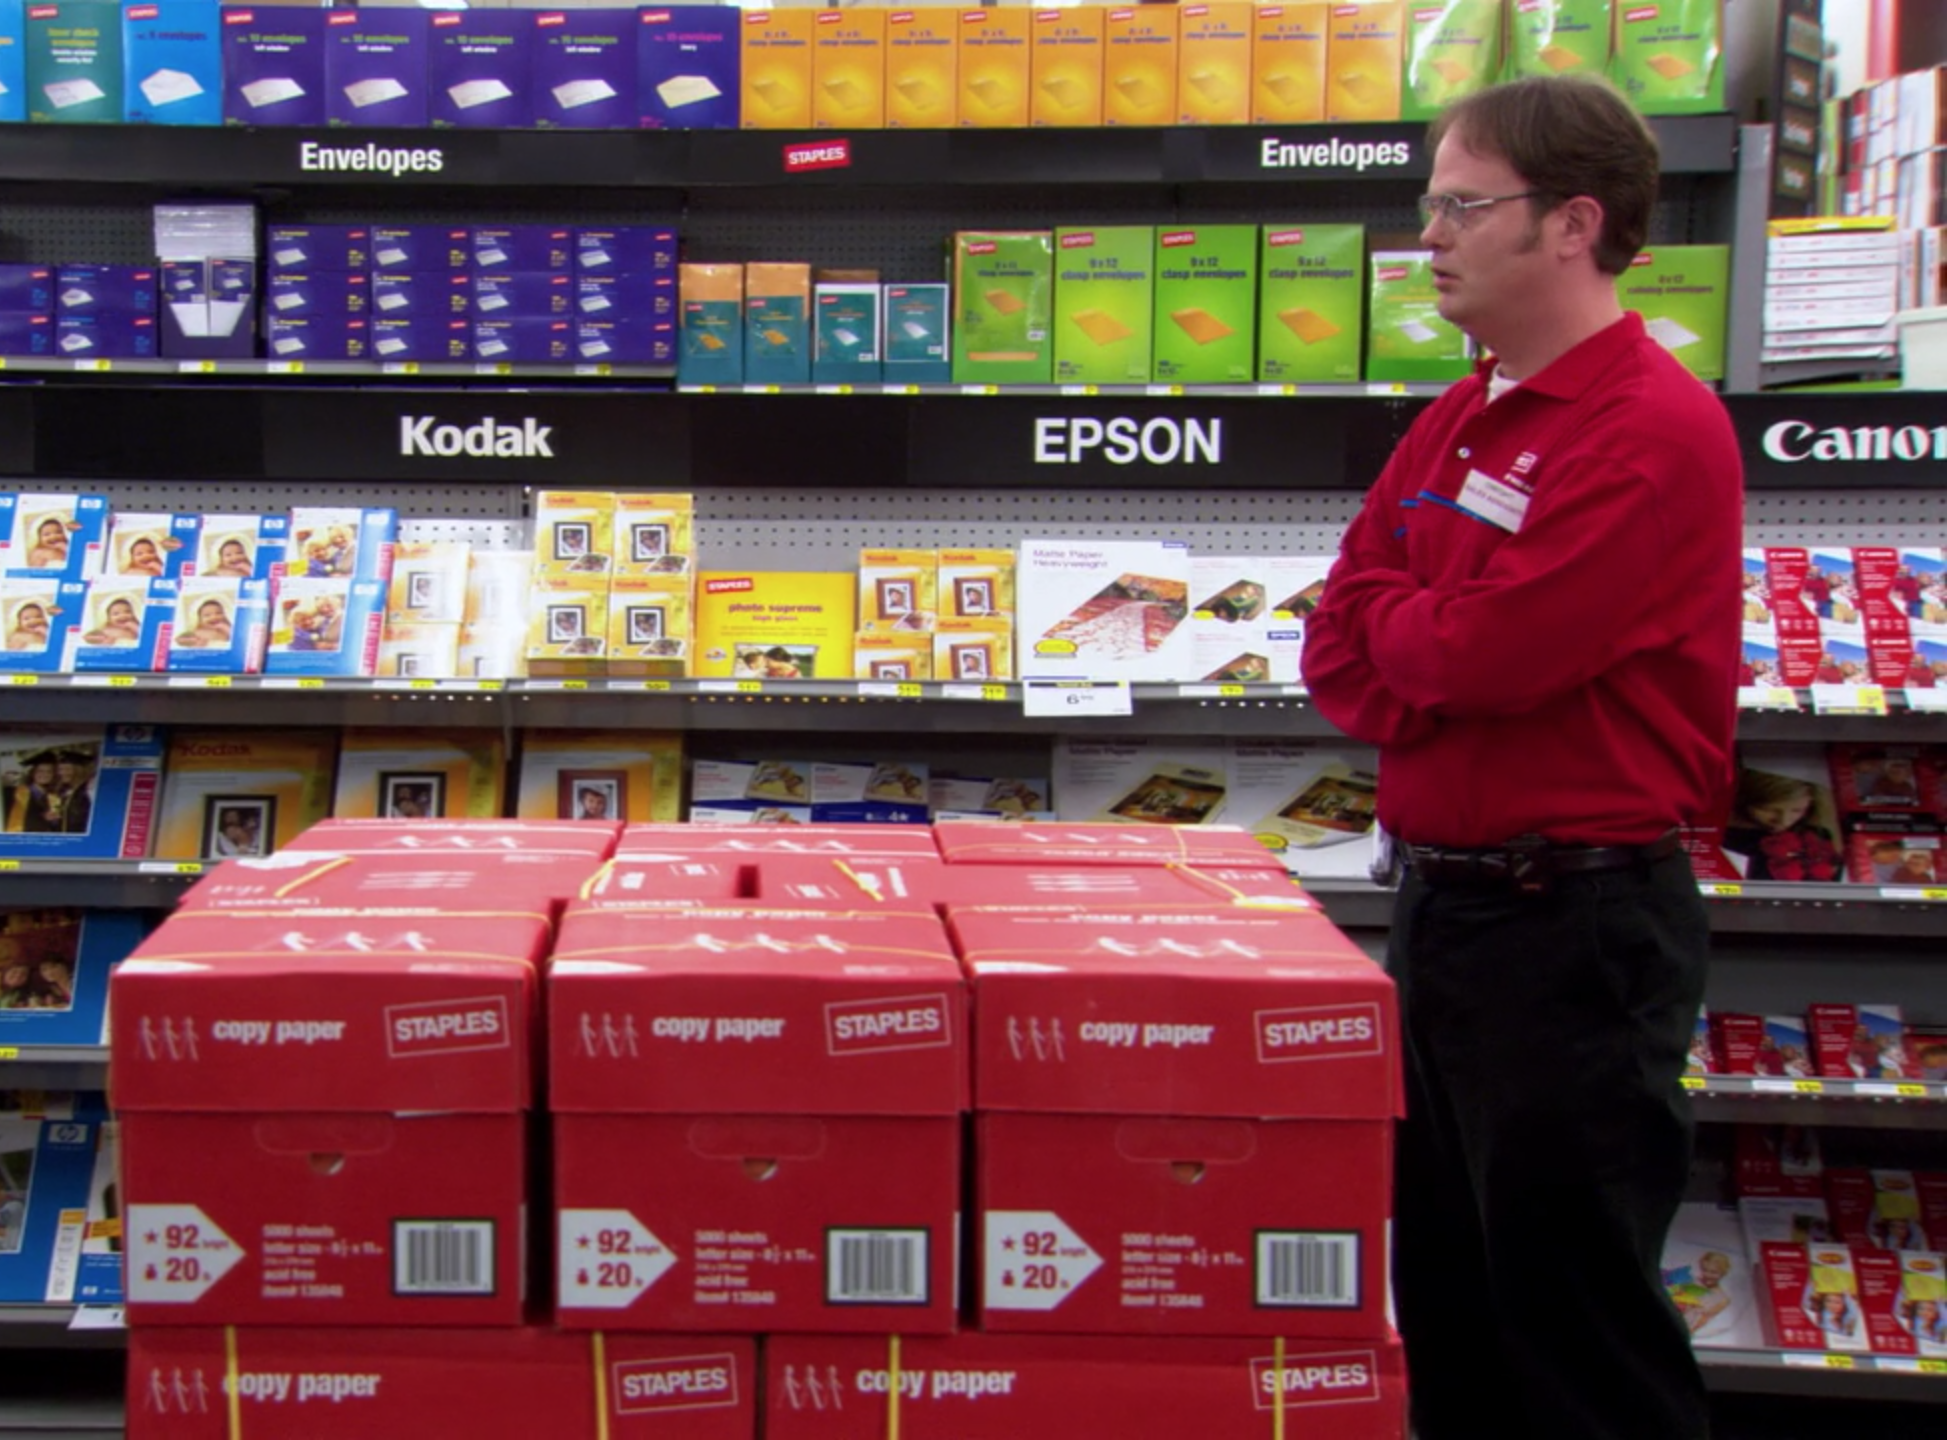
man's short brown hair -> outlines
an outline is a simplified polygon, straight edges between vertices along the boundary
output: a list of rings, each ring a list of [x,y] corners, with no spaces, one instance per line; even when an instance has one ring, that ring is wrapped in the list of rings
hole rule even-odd
[[[1578,196],[1592,197],[1603,207],[1603,230],[1593,254],[1601,271],[1620,275],[1645,242],[1658,188],[1660,154],[1657,141],[1641,117],[1611,85],[1597,78],[1569,76],[1524,78],[1488,88],[1450,104],[1430,123],[1428,152],[1436,151],[1443,136],[1454,132],[1471,151],[1504,159],[1538,195],[1536,204],[1548,207]]]

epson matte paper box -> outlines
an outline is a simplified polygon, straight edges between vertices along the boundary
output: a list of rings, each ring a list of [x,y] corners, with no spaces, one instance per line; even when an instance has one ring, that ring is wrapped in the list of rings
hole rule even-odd
[[[1381,970],[1316,912],[1257,913],[1228,906],[1128,913],[1109,908],[1057,912],[947,906],[947,925],[974,985],[975,1178],[982,1329],[1109,1334],[1191,1334],[1383,1339],[1390,1333],[1388,1283],[1391,1127],[1402,1106],[1394,987]]]
[[[1154,379],[1176,383],[1246,383],[1255,378],[1258,240],[1258,227],[1243,225],[1200,226],[1157,230],[1155,249],[1155,326]]]
[[[710,129],[739,127],[741,36],[739,30],[741,11],[723,6],[680,5],[638,8],[636,102],[641,129]]]
[[[1055,231],[1054,336],[1054,378],[1063,383],[1146,384],[1150,378],[1155,266],[1154,229],[1146,226],[1061,229]]]
[[[1266,224],[1261,233],[1257,379],[1290,383],[1357,383],[1363,374],[1365,280],[1363,227],[1358,225]]]
[[[38,123],[121,123],[124,118],[124,49],[120,0],[60,0],[56,3],[36,3],[26,6],[25,81],[27,93],[27,120]]]
[[[530,42],[535,32],[530,14],[520,11],[435,13],[429,20],[429,83],[431,123],[436,127],[525,128],[533,124],[534,111],[530,86],[531,57]]]
[[[633,128],[638,119],[635,95],[638,26],[634,9],[603,9],[540,10],[532,15],[534,30],[532,64],[534,125],[544,128]]]
[[[933,913],[885,914],[721,909],[668,913],[607,911],[569,914],[549,967],[550,1084],[558,1219],[558,1323],[571,1328],[946,1332],[954,1328],[961,1119],[968,1090],[964,980]],[[628,1272],[603,1274],[602,1258]]]
[[[565,1335],[544,1328],[454,1329],[253,1328],[234,1332],[215,1327],[140,1331],[130,1336],[129,1440],[211,1440],[224,1433],[226,1376],[239,1376],[238,1435],[304,1435],[310,1440],[370,1440],[397,1435],[537,1433],[563,1440],[753,1440],[758,1390],[754,1341],[731,1336]]]
[[[1019,674],[1025,679],[1177,680],[1183,678],[1188,655],[1189,551],[1179,542],[1065,540],[1032,538],[1021,541],[1016,579]]]
[[[227,124],[296,126],[325,124],[327,118],[325,60],[327,11],[275,6],[226,5],[222,6],[224,119]]]
[[[422,10],[392,9],[329,12],[326,17],[326,58],[327,120],[331,125],[424,128],[430,123],[427,89],[428,14]]]
[[[118,970],[112,988],[115,1067],[112,1101],[122,1124],[130,1319],[137,1324],[517,1325],[522,1315],[527,1111],[533,1096],[534,974],[549,940],[543,916],[310,916],[183,913],[173,917]]]
[[[126,118],[129,122],[183,125],[218,125],[223,119],[222,41],[217,0],[148,0],[124,7],[125,89]]]

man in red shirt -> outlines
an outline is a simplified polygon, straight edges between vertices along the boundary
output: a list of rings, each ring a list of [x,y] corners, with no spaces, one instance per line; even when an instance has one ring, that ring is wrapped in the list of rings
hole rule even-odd
[[[1614,279],[1644,244],[1660,168],[1654,137],[1621,99],[1599,82],[1537,78],[1497,87],[1454,104],[1433,124],[1434,168],[1422,211],[1442,313],[1491,355],[1419,417],[1365,500],[1308,626],[1304,673],[1322,714],[1380,751],[1379,817],[1408,855],[1388,955],[1405,1016],[1408,1105],[1397,1159],[1396,1288],[1420,1440],[1481,1436],[1703,1440],[1709,1415],[1687,1333],[1659,1282],[1660,1248],[1687,1181],[1693,1120],[1679,1082],[1704,985],[1708,922],[1675,828],[1719,812],[1729,790],[1740,628],[1741,460],[1720,403],[1619,308]]]

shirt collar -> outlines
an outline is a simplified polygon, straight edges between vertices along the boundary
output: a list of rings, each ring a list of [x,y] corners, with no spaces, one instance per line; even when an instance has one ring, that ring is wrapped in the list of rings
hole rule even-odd
[[[1626,310],[1620,319],[1562,354],[1537,374],[1518,383],[1521,391],[1563,400],[1575,400],[1620,361],[1623,355],[1647,335],[1640,314]],[[1491,353],[1477,361],[1476,374],[1484,390],[1498,361]]]

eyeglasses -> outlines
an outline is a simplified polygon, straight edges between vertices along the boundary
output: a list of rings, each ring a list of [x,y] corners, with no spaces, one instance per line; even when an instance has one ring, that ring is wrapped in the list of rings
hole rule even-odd
[[[1535,198],[1547,192],[1533,190],[1525,192],[1466,200],[1450,194],[1427,194],[1418,198],[1417,207],[1424,225],[1430,225],[1437,220],[1446,222],[1455,228],[1464,228],[1470,223],[1473,213],[1507,201]]]

